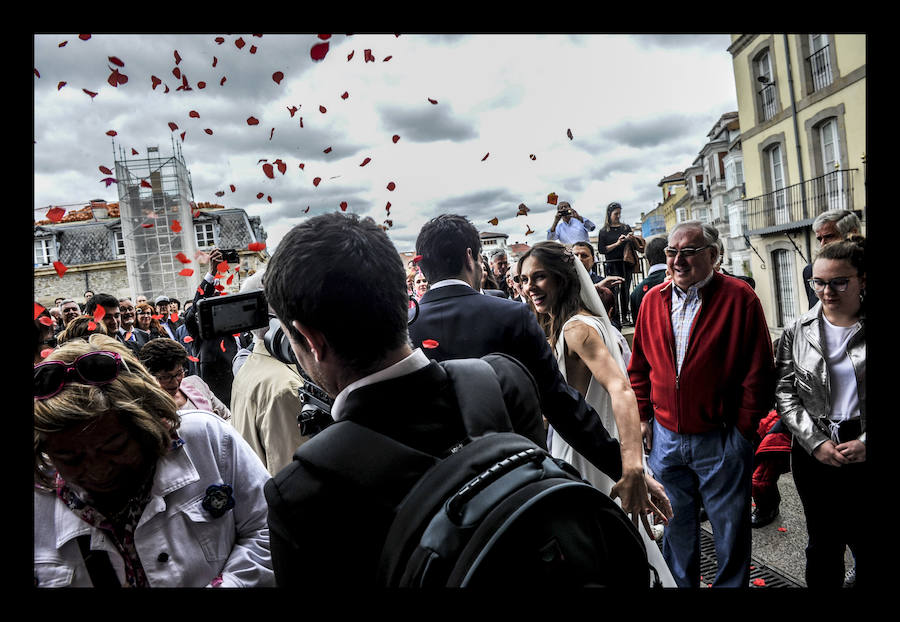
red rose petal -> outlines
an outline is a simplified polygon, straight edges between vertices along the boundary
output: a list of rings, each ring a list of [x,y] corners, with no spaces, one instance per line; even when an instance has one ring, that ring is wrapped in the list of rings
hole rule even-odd
[[[255,54],[257,51],[257,46],[253,45],[252,44],[249,50],[250,54]]]
[[[232,282],[234,277],[234,274],[231,274],[226,281],[227,286],[228,285],[231,285]]]
[[[177,50],[175,50],[174,53],[174,57],[176,65],[180,63],[181,59],[181,58]]]
[[[181,224],[180,223],[177,219],[173,219],[172,223],[171,224],[171,230],[176,233],[177,233],[181,232],[182,228]]]
[[[264,195],[264,193],[260,192],[261,193],[257,193],[256,197],[257,199],[261,199]]]
[[[139,152],[133,148],[131,150],[132,155],[139,155]]]
[[[216,43],[220,45],[224,43],[224,38],[222,37],[217,37],[214,39]]]
[[[98,322],[102,320],[106,313],[104,307],[98,305],[93,312],[93,316],[94,320]]]
[[[571,129],[568,129],[567,131],[567,135],[570,140],[574,139],[573,138],[573,135]]]
[[[389,211],[391,206],[391,203],[389,202],[387,202],[385,207],[386,211]]]
[[[324,42],[315,45],[311,48],[310,53],[311,58],[315,61],[319,61],[323,59],[326,55],[329,49],[329,42]]]
[[[35,302],[34,305],[34,314],[33,319],[37,319],[46,309],[41,305],[40,304]]]
[[[146,180],[144,179],[142,179],[139,185],[142,187],[148,188],[152,188],[151,184]]]
[[[778,527],[778,529],[777,530],[781,532],[785,532],[788,530],[784,527]]]
[[[340,204],[340,207],[342,211],[346,211],[348,205],[346,201],[342,201]]]
[[[437,348],[440,344],[436,341],[431,339],[427,339],[422,342],[422,347],[429,349]]]
[[[248,250],[255,251],[259,251],[263,250],[266,246],[265,243],[261,242],[253,242],[248,245]]]
[[[152,228],[153,226],[153,224],[149,223],[148,223],[141,224],[141,227],[144,228]]]
[[[318,186],[319,182],[320,184],[321,178],[319,177],[315,177],[313,181],[314,186]]]
[[[186,133],[187,132],[181,132],[180,137],[182,141],[184,141]]]
[[[161,80],[155,76],[151,76],[152,89],[155,90],[156,87],[160,84],[161,84]]]
[[[367,156],[359,166],[361,167],[366,165],[367,164],[371,161],[371,158],[368,157]]]
[[[284,76],[283,72],[279,71],[277,71],[272,75],[272,79],[278,84],[283,80]]]
[[[392,140],[395,144],[400,140],[400,136],[398,135],[393,135]]]
[[[352,50],[348,56],[347,59],[348,63],[351,60],[355,52],[355,50]]]
[[[246,44],[243,39],[244,38],[238,38],[235,42],[235,44],[238,49],[242,49],[245,45]]]
[[[323,151],[323,153],[330,153],[332,149],[330,146]]]
[[[272,165],[268,163],[264,164],[263,165],[263,170],[266,176],[270,178],[274,178],[274,169]]]
[[[554,193],[550,193],[548,196],[547,201],[548,204],[556,205],[557,203],[558,196]]]
[[[200,117],[199,113],[193,110],[192,109],[189,113],[189,117],[196,118],[200,118]]]
[[[59,90],[68,83],[64,81],[60,81],[57,86],[58,91]]]
[[[204,129],[204,132],[208,134],[208,135],[212,135],[213,134],[213,130],[212,130],[208,128]]]
[[[191,355],[187,356],[187,359],[193,362],[199,362],[199,360],[198,358]],[[185,342],[187,339],[188,338],[185,338]]]
[[[83,91],[84,92],[89,95],[92,99],[98,94],[97,92],[93,92],[86,89],[82,89]]]
[[[431,103],[436,105],[438,103],[437,100],[431,99],[433,98],[428,98],[428,101]]]
[[[389,55],[383,59],[383,62],[385,62],[389,61],[392,57],[392,55]]]
[[[346,99],[349,97],[349,93],[345,91],[341,96],[342,99]]]
[[[325,112],[326,114],[327,110],[324,106],[320,105],[319,107],[319,111],[324,114]]]
[[[168,125],[169,126],[171,131],[174,131],[178,129],[178,125],[173,122],[169,122]]]
[[[275,128],[273,127],[270,132],[270,136],[269,140],[271,141],[274,134],[274,132]]]
[[[308,213],[310,208],[310,206],[306,206],[308,207],[304,210],[304,213]]]
[[[90,322],[89,320],[87,327],[89,331],[92,331],[96,329],[97,325],[92,319]]]
[[[62,42],[57,46],[60,48],[65,47],[63,46],[67,45],[67,40]]]
[[[498,225],[499,220],[497,219],[499,218],[495,217],[486,222],[495,226]]]
[[[187,264],[192,262],[192,260],[187,257],[183,252],[178,252],[175,256],[177,260],[183,264]]]
[[[272,203],[272,199],[271,196],[267,195],[267,202]]]
[[[224,75],[220,81],[220,86],[224,85],[227,79]]]
[[[365,58],[364,62],[375,62],[375,59],[371,52],[371,49],[365,49],[364,52]]]
[[[416,264],[424,257],[421,255],[416,255],[412,260],[414,264]]]
[[[319,33],[318,38],[322,40],[326,40],[330,38],[331,36],[331,34],[320,34]]]
[[[226,350],[225,343],[224,345],[224,340],[221,340],[220,343],[220,348],[222,352],[225,352]]]
[[[198,81],[197,85],[199,89],[204,89],[206,86],[206,82],[202,81]]]
[[[86,41],[90,39],[92,35],[88,34],[81,34],[79,35],[78,35],[80,40]]]
[[[393,182],[389,182],[387,185],[387,189],[390,191],[392,191],[396,188],[396,184]]]
[[[187,343],[191,343],[193,340],[194,339],[190,336],[188,335],[183,338],[183,342]]]
[[[489,156],[489,152],[487,152],[484,157],[483,157],[481,161],[485,161],[488,157]]]
[[[169,316],[169,320],[174,323],[177,323],[179,319],[178,314],[173,312]]]
[[[301,163],[297,166],[301,169],[303,169],[305,168],[305,164],[303,163]]]
[[[766,585],[765,580],[761,578],[757,578],[752,581],[753,585],[762,587]]]
[[[60,222],[63,217],[65,213],[64,209],[60,207],[52,207],[47,213],[47,218],[53,222]]]
[[[52,326],[54,322],[53,321],[52,317],[47,316],[43,316],[38,319],[39,323],[45,326]]]

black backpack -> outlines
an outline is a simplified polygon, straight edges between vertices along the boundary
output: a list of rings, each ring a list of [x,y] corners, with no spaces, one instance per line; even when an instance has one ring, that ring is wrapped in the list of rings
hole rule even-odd
[[[512,432],[499,382],[492,366],[480,358],[441,362],[452,381],[468,438],[443,460],[425,454],[351,421],[343,421],[330,426],[318,435],[331,438],[320,445],[315,462],[327,461],[364,486],[391,477],[391,471],[404,465],[432,463],[399,505],[384,545],[375,584],[382,587],[569,587],[602,586],[643,589],[650,586],[650,568],[642,539],[627,515],[608,496],[584,481],[574,467],[552,456],[529,439]],[[366,459],[361,461],[359,447],[365,447]]]

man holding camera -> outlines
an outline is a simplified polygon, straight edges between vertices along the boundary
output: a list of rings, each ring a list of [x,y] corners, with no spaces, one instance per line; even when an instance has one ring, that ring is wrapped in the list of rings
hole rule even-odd
[[[346,588],[374,587],[381,551],[398,505],[432,462],[401,461],[391,473],[366,486],[351,475],[378,461],[367,444],[355,445],[351,432],[356,428],[341,422],[353,422],[430,456],[443,457],[467,436],[452,381],[442,366],[410,346],[407,325],[408,298],[405,268],[391,240],[376,222],[351,214],[331,213],[312,218],[294,227],[280,243],[267,268],[264,283],[266,299],[278,317],[298,363],[305,373],[334,400],[330,410],[337,429],[349,434],[314,436],[296,450],[293,461],[266,484],[265,493],[269,506],[270,544],[277,585],[302,587],[333,586],[336,579]],[[523,418],[528,418],[538,443],[543,432],[538,407],[518,397],[534,393],[533,382],[522,368],[508,360],[510,367],[496,367],[514,430],[524,429]],[[314,458],[323,452],[342,456],[350,445],[354,463],[321,465]]]
[[[589,242],[589,232],[593,231],[596,227],[593,222],[581,216],[572,208],[568,202],[563,201],[559,203],[554,221],[547,233],[547,240],[556,240],[564,244],[570,245],[580,241]]]

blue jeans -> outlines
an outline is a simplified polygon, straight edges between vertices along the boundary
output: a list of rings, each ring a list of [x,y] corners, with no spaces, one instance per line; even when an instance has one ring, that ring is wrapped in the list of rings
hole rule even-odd
[[[674,515],[664,532],[663,555],[679,587],[697,588],[700,584],[700,528],[699,513],[701,505],[706,509],[713,531],[718,569],[715,579],[703,576],[703,582],[718,587],[749,587],[752,535],[750,516],[753,447],[734,426],[699,434],[681,434],[668,430],[654,420],[652,445],[648,465],[662,485],[672,504]]]

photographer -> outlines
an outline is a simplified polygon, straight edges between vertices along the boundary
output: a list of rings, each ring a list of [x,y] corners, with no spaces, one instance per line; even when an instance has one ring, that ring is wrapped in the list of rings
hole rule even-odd
[[[233,377],[232,362],[240,347],[232,336],[217,337],[211,340],[206,340],[201,337],[197,313],[197,303],[202,299],[218,296],[219,292],[215,289],[217,266],[225,260],[222,250],[214,249],[210,254],[209,270],[197,289],[191,307],[185,311],[184,320],[187,331],[192,339],[190,344],[193,356],[198,359],[199,376],[207,383],[217,397],[230,408]]]
[[[559,203],[554,221],[547,233],[547,240],[556,240],[564,244],[570,245],[580,241],[589,242],[589,232],[596,228],[594,223],[578,214],[566,201]]]

